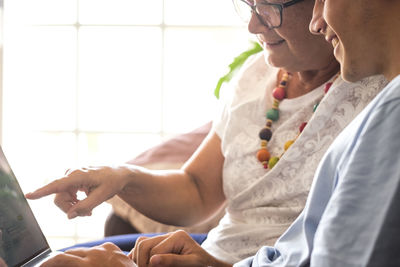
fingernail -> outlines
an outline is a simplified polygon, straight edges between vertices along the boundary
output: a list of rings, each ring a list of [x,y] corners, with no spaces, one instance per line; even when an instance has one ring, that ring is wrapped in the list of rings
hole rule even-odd
[[[68,214],[68,219],[72,219],[78,216],[78,215],[76,211],[74,211]]]

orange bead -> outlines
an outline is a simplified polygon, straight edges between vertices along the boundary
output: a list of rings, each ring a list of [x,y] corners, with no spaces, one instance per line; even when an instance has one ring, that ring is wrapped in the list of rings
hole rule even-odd
[[[261,162],[266,162],[268,161],[270,157],[270,153],[269,152],[266,148],[264,148],[260,149],[257,153],[257,159]]]

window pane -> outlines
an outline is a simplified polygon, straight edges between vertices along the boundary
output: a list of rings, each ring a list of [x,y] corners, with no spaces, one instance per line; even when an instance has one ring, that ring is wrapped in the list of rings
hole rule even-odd
[[[121,27],[83,27],[80,32],[80,56],[79,115],[79,125],[81,130],[100,131],[148,131],[152,132],[160,130],[161,98],[160,88],[161,84],[161,32],[159,28]]]
[[[81,164],[86,165],[90,163],[91,165],[114,164],[122,163],[132,159],[137,155],[147,149],[156,145],[161,142],[159,135],[155,134],[107,134],[103,134],[87,133],[79,135],[79,150],[78,152]]]
[[[77,1],[75,0],[5,0],[6,20],[7,22],[15,24],[71,24],[76,23]]]
[[[144,0],[79,0],[79,19],[80,23],[85,24],[149,24],[160,24],[162,17],[162,0],[142,1]]]
[[[52,130],[72,130],[75,126],[76,60],[76,33],[73,27],[28,27],[22,29],[13,28],[6,31],[5,53],[4,60],[4,128],[9,130],[16,127],[27,129]]]
[[[76,139],[74,134],[70,133],[62,133],[58,134],[46,133],[41,133],[29,131],[19,132],[11,132],[5,131],[4,138],[4,150],[7,157],[14,172],[21,184],[22,189],[26,192],[33,190],[40,186],[64,175],[66,169],[76,166],[75,156],[76,154]]]
[[[228,69],[228,65],[232,62],[233,58],[246,49],[249,45],[249,37],[244,29],[242,32],[233,29],[215,28],[211,29],[207,28],[202,29],[174,28],[167,28],[165,35],[166,44],[165,47],[166,56],[165,63],[165,96],[164,113],[165,131],[170,132],[177,132],[188,131],[197,127],[204,123],[213,119],[215,115],[216,101],[214,94],[214,90],[218,80]]]
[[[204,0],[200,1],[196,0],[165,0],[165,23],[172,25],[243,25],[235,11],[231,0]]]

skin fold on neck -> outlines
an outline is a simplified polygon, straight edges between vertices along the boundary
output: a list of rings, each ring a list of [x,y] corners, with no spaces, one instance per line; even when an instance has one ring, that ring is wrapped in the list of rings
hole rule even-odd
[[[326,67],[320,70],[313,70],[296,72],[292,72],[292,76],[289,83],[286,89],[286,98],[290,99],[291,98],[295,98],[303,95],[317,88],[323,84],[329,81],[329,79],[339,72],[340,66],[337,61],[333,61]],[[278,75],[278,80],[281,80],[283,73],[281,70]]]

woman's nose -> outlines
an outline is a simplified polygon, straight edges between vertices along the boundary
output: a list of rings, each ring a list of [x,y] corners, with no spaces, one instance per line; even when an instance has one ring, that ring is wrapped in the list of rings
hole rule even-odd
[[[253,34],[257,34],[262,32],[268,29],[260,20],[255,12],[252,12],[251,18],[250,19],[248,23],[248,31]]]

